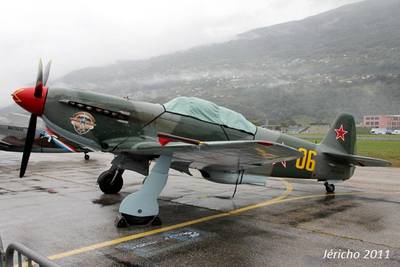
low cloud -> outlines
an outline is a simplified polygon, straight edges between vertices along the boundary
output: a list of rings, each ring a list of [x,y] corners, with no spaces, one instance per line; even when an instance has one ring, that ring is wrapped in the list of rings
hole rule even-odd
[[[17,87],[34,84],[38,59],[43,56],[45,60],[52,59],[54,61],[51,77],[59,77],[70,71],[83,67],[109,64],[119,60],[141,59],[209,43],[225,41],[231,39],[237,34],[250,29],[303,18],[355,1],[355,0],[320,1],[314,0],[291,0],[287,1],[275,0],[267,1],[263,0],[241,1],[230,0],[210,1],[205,0],[189,1],[176,0],[164,1],[103,1],[97,0],[75,1],[16,1],[3,2],[0,14],[0,58],[3,62],[0,66],[0,107],[11,103],[10,93]]]

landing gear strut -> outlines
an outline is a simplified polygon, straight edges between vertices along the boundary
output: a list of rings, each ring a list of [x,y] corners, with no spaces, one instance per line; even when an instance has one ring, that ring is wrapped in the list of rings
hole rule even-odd
[[[118,227],[125,227],[129,225],[142,225],[144,224],[161,225],[161,221],[158,216],[159,212],[159,205],[157,199],[167,182],[169,168],[171,163],[171,155],[161,155],[156,161],[154,166],[145,180],[143,185],[140,190],[127,196],[121,203],[119,209],[120,215],[116,218],[115,225]]]
[[[324,184],[326,189],[326,192],[329,193],[333,193],[335,190],[335,186],[334,184],[330,184],[326,181]]]
[[[97,181],[102,192],[106,194],[117,194],[121,189],[123,185],[123,180],[122,175],[124,171],[125,170],[114,168],[112,168],[100,174]]]

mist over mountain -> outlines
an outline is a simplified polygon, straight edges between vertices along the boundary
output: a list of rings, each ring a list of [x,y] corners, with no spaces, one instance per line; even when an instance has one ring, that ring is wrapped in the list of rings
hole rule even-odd
[[[400,114],[400,0],[370,0],[352,4],[302,20],[257,29],[239,34],[235,39],[228,42],[199,47],[175,53],[137,61],[121,61],[109,66],[86,68],[72,72],[58,80],[52,82],[53,87],[58,86],[87,89],[122,96],[127,96],[131,99],[163,103],[177,96],[195,96],[210,100],[241,112],[251,120],[262,123],[266,120],[303,123],[313,121],[329,121],[340,112],[349,112],[359,117],[368,114]]]

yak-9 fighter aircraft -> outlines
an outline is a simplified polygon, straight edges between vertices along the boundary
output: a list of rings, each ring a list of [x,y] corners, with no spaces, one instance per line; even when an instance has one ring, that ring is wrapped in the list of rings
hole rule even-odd
[[[86,91],[52,88],[45,87],[49,72],[48,66],[43,76],[41,62],[35,87],[17,89],[12,95],[15,102],[32,114],[30,120],[20,172],[20,177],[24,175],[32,146],[37,116],[41,117],[51,131],[69,140],[95,151],[109,152],[115,155],[111,168],[99,176],[98,183],[101,190],[107,194],[118,193],[123,186],[123,170],[131,170],[147,176],[142,187],[138,192],[128,195],[120,204],[120,214],[117,226],[150,222],[157,218],[159,211],[157,199],[168,179],[168,170],[172,168],[188,174],[190,168],[198,169],[204,178],[213,182],[229,184],[253,184],[263,182],[266,177],[282,177],[312,179],[325,182],[326,192],[334,192],[334,183],[348,179],[353,175],[355,166],[389,166],[388,161],[355,155],[356,133],[354,118],[348,114],[343,114],[338,117],[321,143],[316,144],[277,132],[255,126],[238,113],[201,99],[189,97],[179,97],[163,105],[143,102],[131,101],[123,98]],[[149,171],[150,160],[156,160],[154,167]]]

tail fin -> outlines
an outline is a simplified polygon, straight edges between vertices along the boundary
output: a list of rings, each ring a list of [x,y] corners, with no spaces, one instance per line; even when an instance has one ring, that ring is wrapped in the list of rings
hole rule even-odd
[[[392,164],[390,162],[380,159],[366,157],[355,155],[356,135],[356,128],[354,119],[352,115],[348,114],[340,114],[337,118],[327,134],[320,144],[322,147],[322,152],[333,161],[343,164],[348,164],[360,166],[389,166]]]
[[[356,136],[356,128],[354,118],[351,114],[342,114],[337,117],[335,121],[331,126],[330,130],[322,141],[320,145],[324,145],[327,149],[347,154],[355,154]]]

